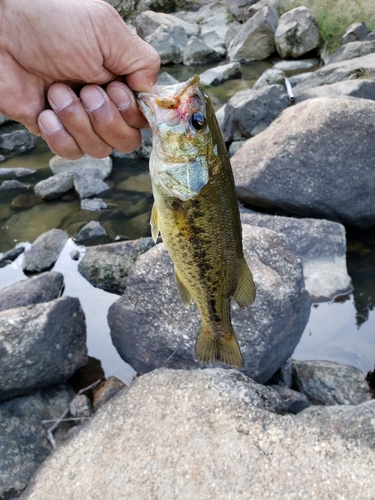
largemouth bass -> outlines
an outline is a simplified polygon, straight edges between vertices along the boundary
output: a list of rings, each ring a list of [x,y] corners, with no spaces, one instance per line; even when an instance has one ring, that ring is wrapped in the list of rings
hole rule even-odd
[[[242,246],[242,233],[239,212],[232,171],[224,142],[209,97],[199,85],[199,77],[195,76],[183,83],[159,88],[160,94],[139,93],[137,97],[139,106],[153,130],[153,147],[150,159],[150,173],[153,187],[154,203],[151,215],[151,231],[155,242],[160,232],[164,243],[173,261],[177,287],[183,303],[187,308],[194,299],[202,319],[202,323],[196,343],[195,354],[198,361],[206,363],[217,361],[236,367],[243,367],[243,360],[239,345],[231,324],[230,311],[230,301],[232,296],[242,309],[248,306],[255,300],[255,288],[251,272],[244,258]]]

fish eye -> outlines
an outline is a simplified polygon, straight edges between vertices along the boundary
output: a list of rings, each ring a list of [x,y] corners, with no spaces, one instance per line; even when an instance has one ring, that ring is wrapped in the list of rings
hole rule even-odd
[[[202,130],[205,125],[206,121],[204,115],[200,112],[196,112],[192,114],[191,119],[191,125],[198,131]]]

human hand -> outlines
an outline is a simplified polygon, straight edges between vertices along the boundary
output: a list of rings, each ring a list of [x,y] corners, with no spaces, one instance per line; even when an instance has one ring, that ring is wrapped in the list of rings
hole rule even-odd
[[[70,159],[77,159],[85,153],[95,157],[105,157],[115,148],[124,152],[129,152],[137,148],[141,140],[140,128],[147,124],[136,103],[132,90],[149,92],[156,83],[161,60],[155,50],[131,31],[113,8],[101,0],[10,0],[0,0],[0,112],[9,117],[24,124],[31,132],[44,138],[53,152]],[[80,89],[80,100],[73,89]],[[101,87],[108,83],[106,89]]]

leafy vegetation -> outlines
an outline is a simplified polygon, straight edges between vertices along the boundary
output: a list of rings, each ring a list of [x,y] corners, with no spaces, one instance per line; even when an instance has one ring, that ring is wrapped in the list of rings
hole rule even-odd
[[[364,21],[370,31],[375,30],[375,5],[374,0],[284,0],[282,3],[282,13],[299,6],[306,6],[314,16],[317,22],[321,39],[320,50],[328,54],[332,53],[340,47],[342,43],[341,38],[351,23]]]

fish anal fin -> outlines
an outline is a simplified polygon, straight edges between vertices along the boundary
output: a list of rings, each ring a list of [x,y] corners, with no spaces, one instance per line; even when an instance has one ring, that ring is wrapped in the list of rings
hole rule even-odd
[[[150,221],[151,229],[151,233],[154,243],[157,241],[159,233],[159,222],[158,217],[159,219],[158,210],[154,202],[152,209]]]
[[[241,308],[245,308],[252,304],[255,300],[256,292],[255,285],[253,279],[252,274],[244,258],[242,258],[241,263],[240,272],[240,276],[236,291],[233,297],[237,303]]]
[[[180,274],[176,268],[175,266],[174,271],[177,288],[179,292],[182,301],[185,308],[189,308],[190,305],[192,300],[192,296],[183,281]]]
[[[209,363],[217,361],[236,368],[242,368],[244,365],[243,359],[235,333],[232,331],[218,338],[206,327],[202,325],[196,342],[195,353],[197,360],[203,363]]]

